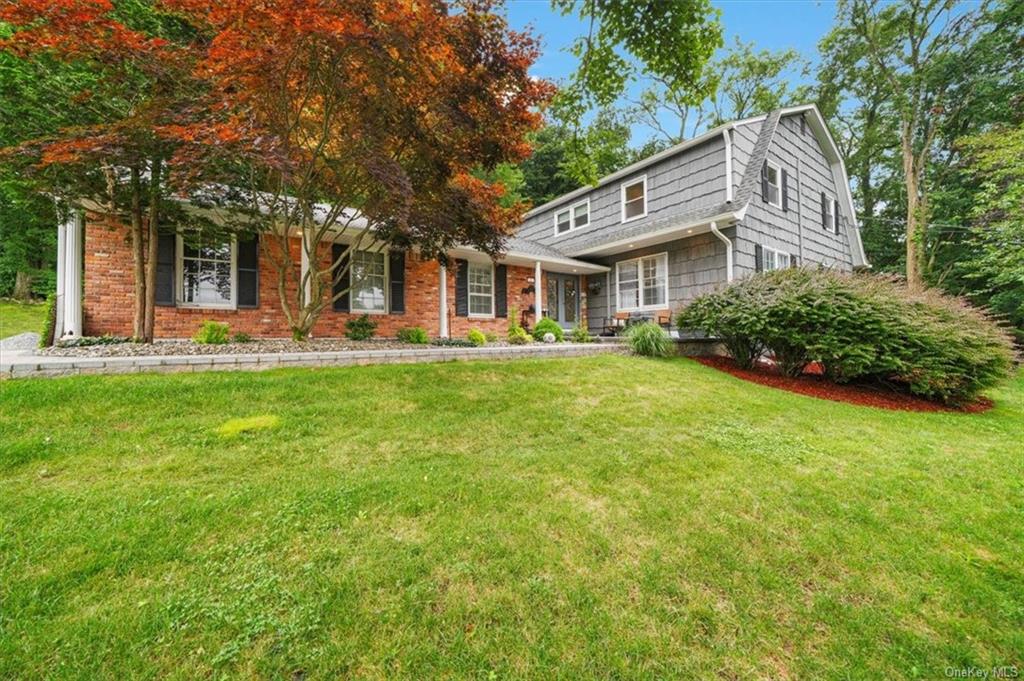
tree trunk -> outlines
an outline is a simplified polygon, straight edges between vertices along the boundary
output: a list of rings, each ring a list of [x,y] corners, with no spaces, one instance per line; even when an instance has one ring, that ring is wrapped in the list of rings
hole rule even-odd
[[[131,170],[131,213],[130,220],[131,244],[133,256],[134,286],[133,337],[137,339],[143,339],[145,335],[145,310],[146,304],[145,257],[144,234],[141,201],[141,187],[139,170],[134,166]]]
[[[11,297],[15,300],[26,302],[30,300],[31,296],[31,288],[33,277],[27,272],[21,271],[17,271],[15,277],[15,282]]]
[[[917,170],[909,136],[909,131],[905,129],[902,136],[902,151],[905,186],[907,197],[906,226],[906,276],[908,287],[915,292],[922,288],[922,282],[919,264],[920,260],[919,249],[920,240],[919,227],[920,212],[919,207],[919,188]]]
[[[155,157],[151,166],[150,191],[147,225],[147,240],[148,250],[146,259],[143,340],[148,343],[153,341],[155,328],[155,301],[158,249],[159,198],[160,194],[161,172],[161,159]]]

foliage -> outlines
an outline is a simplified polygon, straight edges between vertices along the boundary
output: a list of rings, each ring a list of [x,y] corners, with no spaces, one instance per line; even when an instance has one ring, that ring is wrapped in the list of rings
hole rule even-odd
[[[44,298],[55,289],[56,217],[52,198],[33,192],[29,183],[16,177],[4,178],[12,172],[0,166],[0,297],[12,296],[18,275],[28,276],[31,282],[29,292],[35,297]],[[0,67],[0,90],[3,90],[3,69]]]
[[[532,334],[534,339],[538,341],[543,340],[545,334],[550,333],[554,335],[557,342],[562,342],[564,339],[564,332],[560,325],[554,320],[545,316],[539,320],[534,326]]]
[[[254,340],[251,335],[244,332],[237,332],[233,334],[231,341],[234,343],[249,343]]]
[[[513,345],[525,345],[533,342],[533,337],[521,326],[517,326],[514,328],[510,328],[507,337],[508,342]]]
[[[968,292],[972,299],[990,306],[994,313],[1004,318],[1014,327],[1019,343],[1024,344],[1024,122],[1013,128],[1004,128],[962,139],[961,146],[967,155],[967,171],[980,183],[971,214],[972,225],[967,237],[970,253],[957,263],[958,271],[969,286]]]
[[[347,338],[358,341],[369,340],[374,336],[377,324],[369,315],[364,313],[360,317],[349,319],[345,324]]]
[[[634,354],[650,357],[667,357],[673,354],[674,348],[674,342],[663,328],[655,322],[647,321],[629,327],[626,332],[627,345]]]
[[[487,345],[487,339],[483,332],[477,328],[472,328],[467,335],[467,339],[473,346],[480,347]]]
[[[498,336],[496,332],[489,331],[484,332],[485,340],[489,343],[496,343],[498,340]]]
[[[56,308],[57,300],[56,291],[48,295],[45,303],[45,307],[43,319],[43,325],[40,331],[39,347],[48,347],[53,345],[56,322]]]
[[[43,325],[43,321],[47,307],[45,302],[35,303],[27,303],[19,301],[0,299],[0,339],[28,332],[39,333]]]
[[[455,338],[436,338],[431,341],[430,345],[441,347],[454,347],[459,348],[476,347],[474,343],[467,339]]]
[[[589,343],[593,341],[593,339],[587,329],[581,323],[577,323],[572,329],[570,337],[572,342],[577,343]]]
[[[975,399],[980,392],[1008,378],[1013,359],[1012,347],[1006,335],[983,314],[959,300],[933,291],[913,293],[893,278],[794,268],[750,277],[717,292],[699,297],[680,313],[677,323],[683,328],[697,328],[722,339],[739,364],[748,367],[765,351],[772,351],[782,374],[798,376],[810,361],[820,362],[831,381],[883,381],[899,384],[913,394],[951,404],[962,404]]]
[[[108,334],[100,336],[84,336],[76,338],[72,338],[56,341],[55,346],[63,348],[84,347],[114,345],[133,342],[133,338],[122,336],[115,336]]]
[[[396,339],[404,343],[421,345],[428,344],[430,340],[425,329],[418,326],[406,327],[399,330],[396,335]]]
[[[199,344],[227,344],[230,340],[230,334],[229,325],[225,323],[217,322],[213,320],[206,320],[202,324],[197,332],[193,337],[194,341]]]

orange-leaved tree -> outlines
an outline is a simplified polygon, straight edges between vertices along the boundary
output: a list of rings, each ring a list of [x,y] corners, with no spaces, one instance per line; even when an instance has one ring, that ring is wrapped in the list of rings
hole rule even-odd
[[[503,186],[480,179],[472,172],[525,158],[531,152],[525,136],[540,125],[539,109],[552,94],[552,86],[527,74],[539,51],[533,37],[510,30],[492,1],[352,0],[341,2],[232,0],[212,6],[204,0],[165,0],[165,4],[202,30],[209,46],[197,72],[210,88],[203,119],[172,130],[182,144],[172,165],[224,189],[209,204],[231,206],[227,214],[263,230],[262,251],[276,266],[279,301],[295,339],[307,338],[322,311],[348,290],[338,282],[347,281],[352,249],[417,248],[424,257],[444,260],[446,251],[457,245],[470,245],[496,256],[521,216],[524,205],[502,206]],[[310,265],[305,273],[295,264],[290,246],[300,237]],[[340,256],[321,261],[327,243],[348,243]]]
[[[90,199],[94,207],[130,225],[134,283],[134,337],[147,341],[153,339],[155,302],[157,232],[163,220],[179,207],[169,196],[168,163],[181,141],[160,131],[165,127],[173,129],[194,122],[199,112],[191,103],[203,90],[194,68],[206,50],[199,34],[181,18],[146,3],[99,0],[24,0],[0,6],[0,21],[8,25],[0,49],[48,86],[47,98],[57,124],[24,129],[17,144],[3,151],[5,162],[25,164],[24,173],[35,180],[39,189],[67,201]]]

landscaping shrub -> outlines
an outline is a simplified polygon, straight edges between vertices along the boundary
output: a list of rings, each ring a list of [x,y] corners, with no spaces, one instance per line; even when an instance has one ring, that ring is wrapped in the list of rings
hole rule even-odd
[[[96,337],[85,336],[77,338],[71,338],[57,341],[55,345],[62,348],[83,347],[111,345],[133,342],[131,337],[105,335]]]
[[[352,340],[361,341],[370,339],[374,336],[377,324],[367,313],[361,316],[347,321],[345,325],[346,329],[346,337]]]
[[[895,383],[913,394],[954,405],[972,401],[983,390],[1008,377],[1014,354],[1009,336],[983,314],[961,300],[935,292],[913,293],[893,277],[848,274],[833,271],[795,268],[752,276],[723,290],[700,297],[681,312],[676,323],[683,328],[697,328],[721,339],[737,363],[748,368],[764,351],[771,351],[782,374],[799,375],[810,361],[819,361],[827,378],[837,382],[863,380]]]
[[[532,336],[521,326],[517,325],[514,329],[510,329],[507,338],[508,342],[513,345],[522,345],[531,343],[533,340]]]
[[[229,342],[229,324],[208,320],[203,322],[200,328],[193,337],[194,341],[199,344],[225,344]]]
[[[593,340],[587,329],[578,323],[572,328],[570,339],[575,343],[588,343]]]
[[[411,344],[424,345],[429,343],[429,338],[427,332],[421,327],[416,326],[414,327],[408,327],[401,329],[397,332],[397,340],[402,342]]]
[[[489,331],[483,333],[486,339],[487,343],[492,344],[498,342],[498,336],[496,333]]]
[[[244,332],[236,332],[232,337],[232,343],[249,343],[253,341],[252,336]]]
[[[475,345],[469,340],[458,338],[437,338],[431,341],[431,345],[441,347],[475,347]]]
[[[626,331],[627,344],[635,354],[651,357],[666,357],[672,354],[673,342],[666,331],[659,325],[653,322],[649,321],[632,325]]]
[[[487,340],[485,334],[479,329],[475,328],[470,330],[467,336],[467,340],[473,345],[477,347],[481,347],[487,345]]]
[[[56,293],[50,293],[46,298],[42,329],[40,331],[39,347],[43,348],[53,345],[54,340],[56,308]]]
[[[546,317],[538,321],[533,330],[533,336],[536,341],[543,341],[545,333],[552,333],[555,337],[556,341],[562,342],[564,338],[564,332],[560,325],[555,321]]]

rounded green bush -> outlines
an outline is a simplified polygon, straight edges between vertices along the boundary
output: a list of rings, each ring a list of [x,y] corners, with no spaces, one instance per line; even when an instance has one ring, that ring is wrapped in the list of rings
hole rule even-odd
[[[203,322],[200,328],[193,337],[194,341],[199,344],[226,344],[230,341],[228,324],[209,320]]]
[[[678,315],[678,327],[698,329],[721,339],[738,364],[749,367],[764,353],[772,353],[782,374],[799,375],[811,361],[819,362],[828,378],[836,382],[865,381],[893,383],[916,395],[954,405],[974,400],[981,391],[1007,378],[1013,363],[1013,348],[1009,336],[983,313],[962,300],[933,291],[914,293],[894,277],[794,268],[748,277],[721,291],[698,297]]]
[[[396,335],[397,339],[401,342],[411,344],[424,345],[429,343],[429,338],[426,330],[421,327],[415,326],[400,329]]]
[[[472,328],[467,335],[467,339],[475,346],[480,347],[487,345],[487,339],[484,333],[479,328]]]
[[[635,354],[651,357],[666,357],[671,355],[673,350],[673,342],[666,331],[659,325],[650,321],[632,325],[626,331],[627,344]]]
[[[542,341],[546,333],[552,333],[558,343],[564,341],[564,332],[560,325],[552,319],[545,317],[538,321],[533,330],[532,334],[535,340]]]

